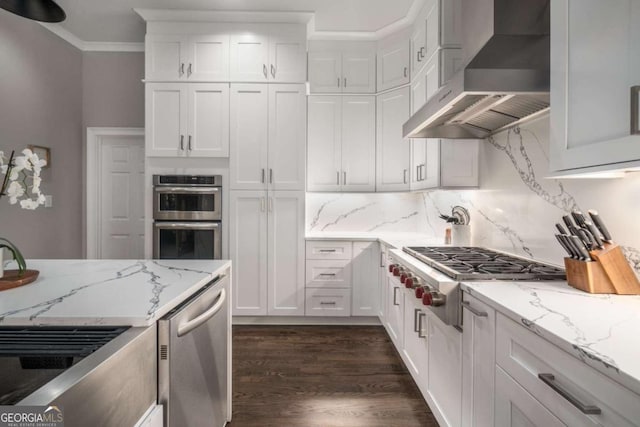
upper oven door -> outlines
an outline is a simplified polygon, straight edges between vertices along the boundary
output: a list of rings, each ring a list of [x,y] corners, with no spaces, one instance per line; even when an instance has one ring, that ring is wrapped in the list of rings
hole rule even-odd
[[[158,220],[187,220],[218,221],[222,219],[221,193],[221,187],[181,187],[181,186],[169,187],[159,186],[154,188],[153,219]]]

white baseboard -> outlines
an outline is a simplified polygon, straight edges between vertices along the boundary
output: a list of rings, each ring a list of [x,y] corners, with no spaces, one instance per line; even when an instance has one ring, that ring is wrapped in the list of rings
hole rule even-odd
[[[314,317],[292,316],[232,316],[232,325],[372,325],[381,326],[380,320],[376,316],[350,317]]]

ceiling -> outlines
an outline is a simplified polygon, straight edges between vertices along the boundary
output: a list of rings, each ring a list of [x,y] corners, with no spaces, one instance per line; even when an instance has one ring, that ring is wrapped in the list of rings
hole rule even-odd
[[[414,1],[419,0],[230,0],[56,0],[67,14],[67,20],[60,24],[62,28],[84,42],[104,42],[127,43],[144,42],[145,23],[132,9],[152,9],[207,10],[238,11],[311,12],[315,13],[315,32],[374,32],[403,18],[407,15]]]

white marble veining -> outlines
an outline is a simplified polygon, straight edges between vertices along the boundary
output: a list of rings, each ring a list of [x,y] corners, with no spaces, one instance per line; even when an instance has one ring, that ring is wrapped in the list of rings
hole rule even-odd
[[[25,286],[0,292],[0,325],[23,325],[27,324],[50,325],[116,325],[147,326],[152,324],[211,280],[232,266],[230,261],[176,260],[29,260],[29,268],[39,270],[40,275],[36,282]]]
[[[566,282],[525,282],[491,281],[489,282],[467,282],[462,284],[462,289],[470,293],[510,318],[628,388],[640,394],[640,340],[637,335],[640,330],[640,296],[599,295],[586,293],[570,287]]]

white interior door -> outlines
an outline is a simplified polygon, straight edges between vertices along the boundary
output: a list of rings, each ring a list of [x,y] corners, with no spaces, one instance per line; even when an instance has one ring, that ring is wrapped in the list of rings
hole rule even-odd
[[[144,259],[144,138],[140,136],[129,136],[113,135],[100,138],[99,148],[98,197],[98,250],[97,257],[103,259]]]

